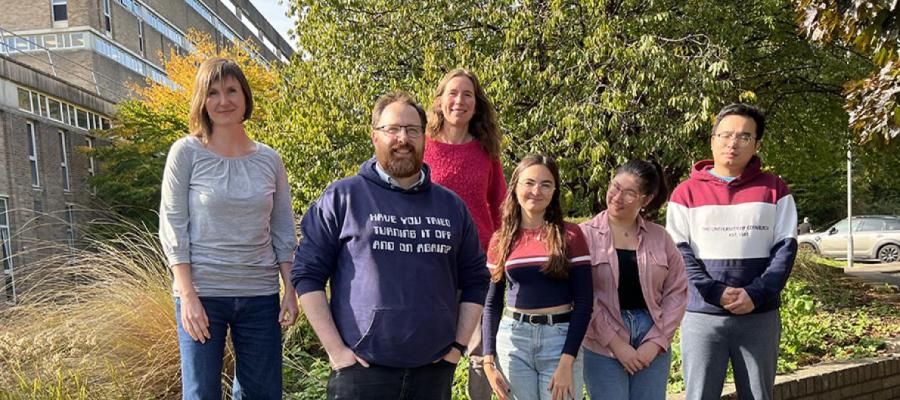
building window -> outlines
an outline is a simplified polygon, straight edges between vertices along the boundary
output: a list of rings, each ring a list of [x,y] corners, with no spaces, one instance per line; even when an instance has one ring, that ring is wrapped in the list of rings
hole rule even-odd
[[[46,104],[46,97],[42,95],[32,94],[32,101],[33,113],[37,114],[41,116],[45,116],[46,114],[45,110]]]
[[[32,108],[31,93],[30,91],[21,88],[17,88],[18,90],[18,103],[21,110],[29,112],[33,112]]]
[[[62,112],[62,103],[56,100],[48,99],[48,116],[49,118],[60,122],[64,122]]]
[[[67,136],[65,131],[59,130],[60,150],[60,159],[61,171],[63,186],[64,191],[70,191],[69,173],[68,162],[68,153]]]
[[[67,7],[67,0],[51,0],[52,12],[52,16],[54,24],[61,22],[67,22],[68,18]]]
[[[5,289],[7,301],[15,302],[15,290],[13,276],[12,251],[10,235],[8,211],[8,203],[7,198],[0,197],[0,266],[2,266],[3,286]]]
[[[38,152],[35,128],[34,122],[26,122],[26,126],[28,137],[28,157],[31,170],[32,182],[32,187],[40,187],[40,182],[38,158]]]
[[[112,36],[111,15],[110,4],[110,0],[103,0],[103,19],[105,32],[108,36]]]
[[[94,138],[90,137],[86,137],[88,152],[88,172],[90,177],[92,178],[96,175],[97,171],[95,161],[93,150],[94,150]],[[96,187],[92,185],[90,191],[92,195],[96,195]]]
[[[88,168],[88,172],[91,177],[96,176],[96,171],[95,160],[93,156],[94,144],[94,138],[90,137],[86,137],[87,146],[89,155],[88,160],[89,161]]]
[[[70,125],[73,125],[72,121],[73,119],[72,110],[72,106],[64,102],[63,107],[63,122]]]
[[[88,129],[88,122],[87,112],[79,109],[76,109],[76,126],[80,128],[87,129]]]
[[[87,130],[96,129],[111,129],[111,123],[109,119],[97,113],[80,109],[73,105],[62,100],[46,96],[18,86],[18,104],[20,110],[51,119],[75,127]]]
[[[65,207],[65,217],[67,225],[66,231],[68,244],[71,248],[75,248],[75,226],[74,209],[74,205],[67,203]]]
[[[145,48],[144,25],[143,21],[138,20],[138,31],[139,49],[142,56],[146,56]]]

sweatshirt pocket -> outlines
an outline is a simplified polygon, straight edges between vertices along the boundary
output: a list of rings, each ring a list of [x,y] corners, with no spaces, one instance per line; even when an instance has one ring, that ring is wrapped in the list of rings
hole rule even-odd
[[[362,358],[378,364],[401,367],[413,367],[427,364],[439,358],[448,345],[453,342],[456,332],[456,314],[447,310],[423,309],[398,309],[378,308],[373,311],[373,317],[365,333],[353,347],[354,352]]]
[[[712,278],[721,282],[728,286],[738,288],[747,286],[757,277],[761,276],[765,270],[768,263],[768,259],[745,259],[741,260],[706,261],[707,271]]]

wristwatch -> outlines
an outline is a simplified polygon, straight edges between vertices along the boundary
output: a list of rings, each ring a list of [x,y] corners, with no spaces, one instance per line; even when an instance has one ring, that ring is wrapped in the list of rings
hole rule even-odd
[[[454,341],[451,345],[451,346],[459,351],[461,355],[465,355],[468,347],[457,341]]]

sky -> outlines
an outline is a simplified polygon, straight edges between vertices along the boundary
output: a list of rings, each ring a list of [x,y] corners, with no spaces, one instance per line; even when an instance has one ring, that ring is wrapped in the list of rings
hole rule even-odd
[[[286,0],[249,0],[253,5],[296,51],[296,44],[292,41],[287,33],[289,29],[293,28],[293,22],[286,15],[288,7],[285,3]]]

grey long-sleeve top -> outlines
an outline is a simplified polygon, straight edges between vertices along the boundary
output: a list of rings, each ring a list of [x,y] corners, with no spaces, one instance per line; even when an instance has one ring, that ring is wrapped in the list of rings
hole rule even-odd
[[[296,240],[290,194],[285,168],[279,155],[269,146],[256,141],[256,152],[242,157],[224,157],[207,150],[198,138],[190,136],[177,140],[170,149],[165,166],[161,192],[159,237],[169,266],[184,263],[191,263],[191,278],[200,297],[257,296],[279,293],[278,263],[292,261]],[[175,296],[179,295],[176,288],[172,288]]]

